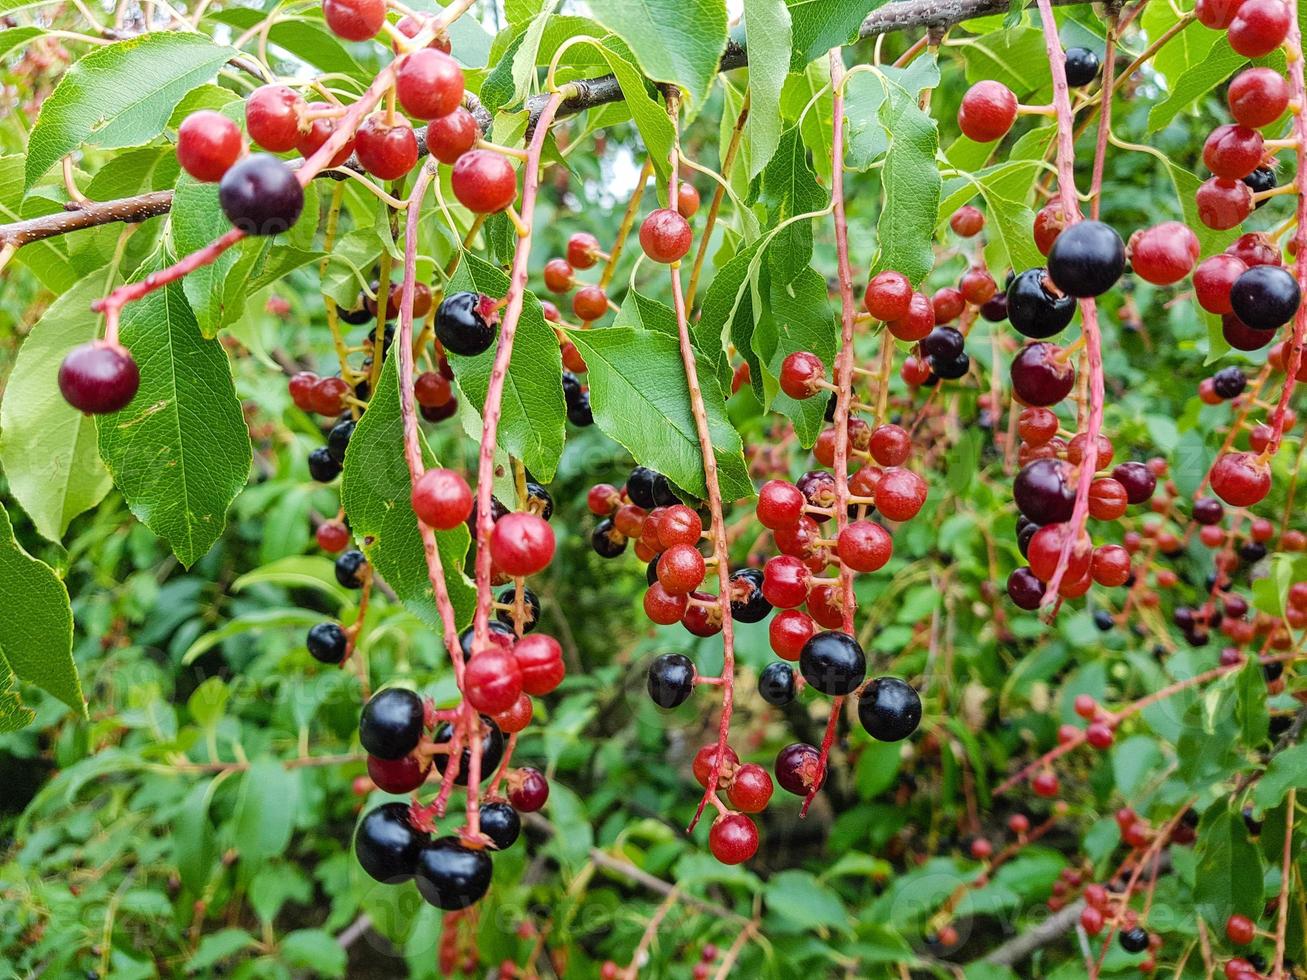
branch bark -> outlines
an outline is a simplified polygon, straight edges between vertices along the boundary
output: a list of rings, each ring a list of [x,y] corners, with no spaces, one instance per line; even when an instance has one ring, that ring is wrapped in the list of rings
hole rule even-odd
[[[168,213],[172,202],[172,191],[159,191],[129,198],[87,205],[79,210],[0,225],[0,247],[11,245],[16,247],[83,229],[116,222],[136,223]],[[906,29],[925,27],[943,29],[973,18],[1005,12],[1009,7],[1007,0],[895,0],[869,15],[860,26],[859,38],[867,38]],[[607,75],[568,83],[576,89],[576,94],[562,103],[557,114],[562,117],[621,100],[623,96],[615,76]],[[747,66],[747,51],[732,41],[722,56],[720,70],[727,71]],[[530,112],[527,135],[528,141],[548,97],[541,94],[528,100],[527,107]],[[470,93],[466,104],[485,132],[489,130],[491,115]],[[425,128],[418,130],[419,156],[426,155],[425,132]],[[1054,5],[1069,4],[1080,0],[1051,0]],[[340,175],[329,171],[318,176],[340,179]],[[347,166],[358,167],[353,160]]]

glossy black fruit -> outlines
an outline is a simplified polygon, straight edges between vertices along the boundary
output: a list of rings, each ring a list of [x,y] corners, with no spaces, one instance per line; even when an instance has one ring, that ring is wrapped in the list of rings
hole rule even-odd
[[[759,692],[764,701],[775,706],[783,706],[792,702],[796,695],[795,677],[791,666],[786,662],[775,661],[767,665],[759,676]]]
[[[1217,372],[1212,378],[1214,392],[1221,398],[1227,400],[1237,397],[1246,389],[1247,379],[1241,368],[1232,365]]]
[[[344,631],[339,624],[332,622],[325,622],[314,625],[307,633],[307,648],[313,658],[323,663],[338,664],[343,660],[347,647],[347,638]]]
[[[373,696],[364,707],[360,719],[359,733],[362,746],[370,754],[382,759],[391,760],[403,758],[416,747],[423,731],[425,720],[425,709],[421,698],[413,691],[402,688],[386,688]]]
[[[458,292],[445,297],[440,304],[435,318],[435,329],[437,337],[445,349],[464,356],[476,356],[487,350],[494,340],[495,330],[488,324],[480,311],[482,296],[472,292]]]
[[[1029,611],[1033,611],[1038,608],[1044,594],[1044,585],[1034,574],[1029,567],[1022,566],[1010,573],[1006,586],[1009,597],[1018,608]]]
[[[623,553],[627,545],[627,538],[616,529],[611,518],[605,518],[597,523],[591,534],[591,544],[593,549],[601,558],[615,558]]]
[[[763,572],[759,569],[753,568],[743,568],[731,574],[732,590],[731,610],[733,619],[739,622],[750,623],[759,622],[771,613],[773,607],[762,595]]]
[[[964,352],[952,358],[941,358],[933,355],[927,358],[932,373],[936,378],[944,380],[956,380],[963,377],[968,373],[971,361],[969,356]]]
[[[454,836],[437,838],[425,846],[418,855],[414,875],[418,891],[427,902],[445,911],[452,911],[468,907],[484,896],[489,887],[492,874],[491,858],[485,851],[469,849]]]
[[[1041,339],[1052,337],[1066,327],[1074,316],[1076,305],[1072,296],[1061,294],[1051,287],[1046,268],[1034,268],[1021,273],[1014,278],[1007,291],[1007,316],[1013,327],[1028,338]]]
[[[1298,308],[1301,299],[1298,283],[1292,274],[1282,266],[1262,265],[1253,267],[1240,274],[1231,289],[1230,302],[1235,316],[1253,330],[1274,330],[1292,319]]]
[[[401,802],[384,803],[366,814],[360,823],[355,838],[355,853],[360,865],[367,874],[378,881],[391,884],[401,883],[413,877],[419,854],[426,842],[425,837],[411,826],[408,818],[410,806]]]
[[[965,339],[961,332],[954,328],[946,325],[934,327],[927,336],[920,341],[920,348],[927,356],[944,360],[952,360],[964,352]]]
[[[1100,63],[1098,56],[1091,50],[1081,47],[1073,47],[1065,50],[1065,72],[1068,85],[1072,87],[1078,87],[1086,85],[1093,81],[1098,75]]]
[[[677,652],[659,655],[650,665],[647,678],[647,689],[652,700],[660,707],[667,709],[675,708],[685,702],[693,692],[696,672],[693,662],[687,657]]]
[[[594,420],[588,391],[583,391],[572,401],[567,404],[566,412],[569,422],[578,427],[586,427],[593,424]]]
[[[287,231],[299,218],[304,202],[303,190],[294,173],[276,156],[261,153],[247,156],[229,168],[219,183],[219,204],[232,225],[249,235],[274,235]]]
[[[366,558],[360,550],[352,549],[342,553],[336,560],[334,568],[336,578],[339,584],[346,588],[360,588],[362,584],[362,574],[367,564]]]
[[[1038,525],[1067,522],[1073,513],[1075,497],[1075,483],[1068,478],[1068,466],[1061,461],[1053,459],[1037,459],[1027,464],[1018,474],[1014,482],[1013,491],[1014,500],[1021,514]]]
[[[326,448],[329,455],[337,464],[343,465],[346,451],[357,424],[354,419],[346,419],[336,424],[330,431],[328,435]]]
[[[554,511],[554,501],[548,490],[537,482],[527,481],[526,488],[528,500],[533,503],[533,508],[538,515],[546,521],[550,520]]]
[[[481,767],[480,775],[482,783],[492,776],[502,760],[504,747],[504,741],[502,732],[494,720],[485,715],[481,715],[483,733],[482,738]],[[468,781],[468,769],[471,757],[470,748],[464,747],[460,759],[459,772],[454,781],[456,786],[466,786]],[[447,721],[437,729],[433,736],[433,741],[439,744],[447,743],[452,737],[452,726]]]
[[[800,669],[807,682],[820,692],[834,696],[846,695],[857,689],[864,679],[866,672],[866,662],[864,652],[853,637],[840,631],[831,631],[815,634],[805,644],[801,651],[799,661]]]
[[[521,829],[521,819],[516,810],[507,802],[492,802],[480,806],[480,828],[492,841],[497,850],[506,850],[518,839]]]
[[[920,699],[915,689],[899,678],[887,676],[875,679],[865,688],[859,700],[858,711],[859,719],[865,730],[876,739],[889,742],[902,740],[912,734],[920,723],[922,712]]]
[[[1107,224],[1092,220],[1083,220],[1064,229],[1056,238],[1048,256],[1049,274],[1057,288],[1068,295],[1081,298],[1096,297],[1106,292],[1120,279],[1125,267],[1125,246],[1119,234]]]
[[[1272,189],[1277,186],[1277,178],[1275,172],[1269,167],[1262,166],[1255,169],[1241,180],[1251,188],[1254,194]],[[1259,208],[1266,204],[1268,199],[1264,199],[1255,202],[1254,207]]]
[[[528,588],[524,587],[522,595],[524,615],[523,628],[524,633],[531,632],[537,627],[541,612],[540,602],[536,594]],[[514,617],[511,609],[506,609],[495,612],[497,621],[512,630],[514,625]],[[511,586],[502,590],[498,596],[498,603],[512,606],[516,600],[515,588]]]
[[[341,473],[342,469],[341,463],[334,459],[326,447],[318,447],[310,452],[308,458],[308,467],[310,475],[315,481],[325,483],[332,481]]]
[[[1129,504],[1141,504],[1151,499],[1156,487],[1156,477],[1145,463],[1137,461],[1127,461],[1117,465],[1113,470],[1112,477],[1124,486]]]
[[[646,510],[650,510],[658,506],[655,496],[655,484],[661,475],[655,471],[643,466],[637,466],[631,472],[627,479],[626,488],[627,495],[632,503]]]
[[[493,620],[488,623],[488,633],[508,638],[508,646],[515,638],[513,627],[497,620]],[[465,658],[473,656],[474,627],[470,626],[462,631],[459,636],[461,650]],[[496,642],[495,637],[490,636],[491,643]]]
[[[1137,926],[1121,933],[1119,937],[1119,944],[1126,952],[1133,953],[1143,952],[1149,945],[1149,939],[1147,931],[1141,927]]]
[[[1104,609],[1095,609],[1093,615],[1093,620],[1096,628],[1103,632],[1107,632],[1113,629],[1115,622],[1111,613]]]

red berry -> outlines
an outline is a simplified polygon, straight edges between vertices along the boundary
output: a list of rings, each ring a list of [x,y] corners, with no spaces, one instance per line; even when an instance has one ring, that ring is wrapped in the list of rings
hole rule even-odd
[[[885,470],[876,488],[874,497],[877,510],[888,519],[899,522],[909,520],[918,513],[926,500],[928,489],[924,480],[914,472],[897,467],[890,467]]]
[[[1228,27],[1227,36],[1230,45],[1236,52],[1249,58],[1262,57],[1275,50],[1284,42],[1290,28],[1291,12],[1288,5],[1281,0],[1243,0]]]
[[[1091,746],[1101,750],[1108,748],[1113,743],[1114,735],[1111,727],[1104,723],[1096,722],[1089,725],[1086,730],[1086,739]]]
[[[115,412],[127,406],[138,392],[140,378],[139,369],[130,352],[123,346],[103,340],[95,340],[75,347],[64,358],[58,372],[58,384],[64,399],[74,408],[86,414],[103,414]]]
[[[181,167],[196,180],[211,182],[218,181],[239,157],[244,149],[240,127],[232,120],[213,110],[199,110],[188,115],[178,129],[177,156]]]
[[[1213,177],[1203,183],[1196,192],[1196,202],[1200,220],[1206,227],[1216,230],[1225,230],[1235,227],[1249,215],[1253,208],[1252,189],[1242,181]]]
[[[1225,930],[1228,939],[1235,945],[1246,945],[1252,942],[1256,935],[1256,926],[1248,917],[1238,914],[1233,914],[1227,921]]]
[[[906,430],[896,424],[886,423],[878,426],[871,433],[869,450],[877,463],[883,466],[898,466],[907,460],[912,448],[911,438]]]
[[[1021,412],[1018,421],[1018,432],[1022,439],[1031,446],[1041,446],[1047,443],[1057,434],[1059,423],[1057,416],[1047,408],[1037,407],[1028,407]]]
[[[1247,268],[1245,263],[1233,255],[1220,253],[1211,256],[1198,265],[1194,272],[1193,283],[1196,297],[1201,307],[1208,312],[1220,315],[1231,313],[1230,293],[1234,283]]]
[[[1197,0],[1194,10],[1196,17],[1201,24],[1214,30],[1226,30],[1229,26],[1243,0]]]
[[[815,746],[804,743],[792,743],[781,750],[778,754],[774,768],[776,780],[786,791],[798,796],[806,796],[815,785],[819,788],[824,781],[825,774],[820,765],[819,751]]]
[[[1047,205],[1036,214],[1033,224],[1033,235],[1036,246],[1040,253],[1047,256],[1051,250],[1053,244],[1060,233],[1066,227],[1067,221],[1059,201]]]
[[[693,591],[702,583],[706,569],[704,558],[697,548],[690,545],[680,544],[667,549],[660,557],[656,566],[658,579],[670,595],[684,595]]]
[[[1031,783],[1033,792],[1040,797],[1049,798],[1056,796],[1059,790],[1059,783],[1056,775],[1050,771],[1045,771],[1035,776]]]
[[[732,805],[745,813],[758,813],[765,809],[774,791],[771,775],[761,766],[750,763],[739,767],[736,771],[731,785],[728,791],[728,797]]]
[[[464,95],[464,75],[457,62],[450,56],[439,51],[427,48],[405,56],[396,75],[395,87],[399,102],[408,114],[422,120],[430,120],[448,115],[460,106]]]
[[[1027,557],[1032,571],[1042,582],[1050,582],[1058,566],[1069,528],[1069,524],[1050,524],[1042,527],[1031,537],[1027,551]],[[1090,571],[1092,551],[1087,535],[1082,534],[1069,553],[1064,581],[1078,581]]]
[[[604,316],[608,309],[608,299],[605,290],[597,285],[588,285],[579,289],[573,297],[572,305],[574,314],[580,319],[586,322],[593,322]]]
[[[1249,507],[1259,502],[1268,494],[1271,484],[1270,468],[1254,454],[1236,452],[1223,454],[1212,467],[1210,481],[1213,492],[1229,505],[1239,507]]]
[[[984,214],[972,205],[964,205],[954,212],[950,218],[950,225],[954,232],[961,237],[970,238],[980,233],[984,226],[985,220]]]
[[[692,234],[688,221],[675,210],[665,208],[652,211],[642,222],[639,234],[642,249],[652,261],[667,264],[677,262],[688,253],[692,242]]]
[[[1123,485],[1112,477],[1095,479],[1091,484],[1089,504],[1090,515],[1095,519],[1108,521],[1115,520],[1123,516],[1128,505],[1128,496]]]
[[[696,754],[692,763],[692,772],[697,782],[706,789],[710,778],[712,767],[717,758],[718,747],[716,743],[703,746]],[[722,768],[733,768],[739,765],[739,758],[735,751],[728,745],[723,747],[722,758]]]
[[[314,411],[313,404],[313,393],[319,377],[313,372],[298,372],[288,380],[288,391],[294,404],[303,411],[310,412]]]
[[[1282,266],[1282,258],[1278,248],[1265,232],[1252,232],[1240,236],[1225,249],[1225,254],[1237,258],[1249,268],[1262,265]]]
[[[359,42],[371,39],[380,31],[385,21],[386,7],[384,0],[323,0],[322,8],[325,21],[333,33],[346,40]]]
[[[590,489],[587,496],[587,506],[594,515],[602,517],[612,515],[620,504],[620,492],[610,484],[597,484]]]
[[[793,609],[807,602],[812,573],[802,559],[788,555],[780,555],[771,558],[765,563],[762,591],[764,598],[775,607],[783,609]]]
[[[792,609],[779,612],[772,619],[769,625],[769,640],[773,651],[782,659],[793,662],[798,660],[803,647],[816,631],[816,624],[808,614],[800,610]]]
[[[531,722],[533,715],[533,704],[529,695],[522,693],[512,706],[504,711],[498,713],[493,717],[500,730],[507,734],[513,734],[523,731]]]
[[[1081,717],[1087,719],[1092,719],[1097,712],[1097,703],[1093,697],[1087,694],[1080,694],[1075,697],[1073,707],[1076,714]]]
[[[598,239],[594,235],[587,232],[579,232],[572,235],[567,242],[566,253],[567,261],[573,269],[587,269],[593,266],[599,258],[600,247]]]
[[[891,536],[883,527],[869,520],[861,520],[850,523],[839,535],[837,541],[837,551],[840,558],[849,568],[859,572],[873,572],[883,567],[891,557],[893,549]]]
[[[425,18],[419,19],[413,15],[405,14],[395,25],[399,33],[410,39],[417,37],[426,25]],[[442,29],[433,38],[427,46],[448,54],[451,50],[451,44],[448,32]],[[399,54],[399,45],[396,41],[391,48]]]
[[[653,622],[660,625],[669,625],[679,622],[683,617],[687,608],[687,595],[673,595],[667,592],[660,582],[656,581],[645,592],[642,603],[646,616]]]
[[[676,545],[696,545],[702,537],[703,529],[702,520],[698,513],[684,504],[675,504],[662,511],[657,522],[656,533],[658,543],[661,548],[668,549]]]
[[[544,569],[552,559],[555,547],[554,531],[545,520],[534,514],[523,512],[512,512],[499,519],[495,524],[490,539],[491,554],[495,567],[505,574],[514,577],[532,575]]]
[[[1179,281],[1189,274],[1200,254],[1200,245],[1194,232],[1181,222],[1171,221],[1135,232],[1130,238],[1127,254],[1135,273],[1145,280],[1156,285],[1169,285]]]
[[[677,202],[677,211],[686,219],[692,218],[700,208],[700,194],[695,186],[685,181],[680,181],[678,185]]]
[[[438,530],[450,530],[466,522],[472,512],[473,504],[472,493],[464,478],[455,471],[441,468],[434,468],[426,470],[413,487],[411,497],[413,510],[422,522]]]
[[[1101,932],[1104,925],[1104,916],[1102,911],[1094,906],[1086,905],[1082,910],[1079,919],[1081,926],[1089,936],[1096,936]]]
[[[336,121],[333,117],[321,116],[310,121],[307,130],[301,133],[295,148],[303,158],[309,158],[321,148],[335,132]],[[328,161],[328,167],[339,167],[353,154],[355,146],[355,138],[351,137]],[[308,109],[314,111],[325,111],[333,108],[330,103],[322,102],[308,103]]]
[[[459,157],[451,172],[451,185],[457,200],[474,213],[495,213],[505,210],[516,200],[517,192],[516,174],[511,164],[505,156],[494,151],[473,149]]]
[[[418,376],[414,383],[414,392],[415,398],[419,405],[430,408],[437,408],[446,405],[452,396],[452,390],[450,382],[439,373],[428,371]]]
[[[997,295],[997,284],[988,270],[980,267],[974,267],[965,272],[959,282],[959,290],[964,300],[968,303],[978,306],[985,304]]]
[[[1017,116],[1018,106],[1015,94],[1002,83],[991,80],[984,80],[973,85],[963,96],[958,114],[958,124],[964,135],[977,142],[986,143],[1001,139],[1011,128]]]
[[[514,654],[495,645],[478,651],[467,661],[463,676],[463,690],[472,706],[479,711],[489,714],[495,714],[510,709],[522,694],[523,677]]]
[[[965,309],[965,299],[960,291],[952,287],[943,287],[935,292],[932,298],[931,303],[935,321],[938,324],[948,323],[960,316]]]
[[[368,775],[377,788],[387,793],[400,794],[411,792],[421,786],[430,770],[430,761],[425,764],[412,754],[395,760],[389,760],[369,755],[366,762]]]
[[[571,291],[575,284],[572,266],[564,258],[553,258],[546,263],[543,272],[543,277],[546,288],[557,294],[565,294]]]
[[[1273,123],[1287,110],[1291,95],[1288,83],[1282,74],[1268,67],[1253,67],[1245,70],[1234,78],[1227,89],[1227,101],[1230,111],[1236,122],[1246,127],[1259,128]]]
[[[367,172],[382,180],[395,180],[407,174],[416,164],[418,157],[418,148],[415,134],[412,128],[406,121],[400,120],[393,125],[387,124],[384,114],[373,114],[361,125],[356,134],[356,152],[359,162]]]
[[[317,544],[324,550],[331,553],[339,552],[348,545],[350,538],[350,532],[343,523],[336,521],[327,521],[318,526],[315,533]]]
[[[248,96],[245,107],[246,127],[251,139],[264,149],[274,152],[286,152],[295,148],[300,138],[300,117],[305,107],[304,100],[290,88],[282,85],[271,84],[260,87]]]
[[[521,812],[536,812],[544,806],[549,794],[549,786],[544,774],[532,767],[523,767],[510,777],[509,801],[513,808]]]
[[[713,822],[709,837],[709,843],[713,856],[723,864],[732,865],[741,863],[753,857],[758,848],[759,840],[757,828],[752,819],[741,813],[727,813],[721,815]]]
[[[1224,124],[1214,129],[1205,142],[1203,152],[1204,163],[1215,176],[1240,180],[1249,174],[1260,165],[1264,151],[1264,141],[1257,129],[1231,124]]]
[[[971,857],[974,859],[983,861],[991,856],[993,852],[993,847],[990,841],[984,838],[975,838],[971,843],[969,848]]]
[[[779,383],[783,392],[792,398],[802,400],[811,397],[820,389],[819,382],[824,380],[825,370],[823,362],[817,355],[804,351],[789,354],[782,363],[779,379]]]
[[[427,124],[427,146],[432,156],[442,163],[453,164],[472,148],[481,134],[475,119],[470,111],[460,105],[447,114],[431,120]]]
[[[511,651],[521,672],[523,691],[532,696],[543,696],[555,690],[565,677],[566,669],[562,657],[562,649],[557,640],[550,636],[540,633],[531,633],[518,640]]]
[[[1028,817],[1021,813],[1017,813],[1012,815],[1008,818],[1007,825],[1009,830],[1014,834],[1020,836],[1028,832],[1030,828],[1030,822]]]
[[[896,271],[886,270],[874,276],[869,282],[864,295],[864,307],[875,319],[883,321],[897,320],[907,315],[913,295],[911,284],[907,277]]]
[[[904,316],[886,322],[886,328],[895,338],[908,342],[920,341],[930,334],[935,325],[935,313],[931,300],[921,293],[913,293],[908,304],[908,311]]]

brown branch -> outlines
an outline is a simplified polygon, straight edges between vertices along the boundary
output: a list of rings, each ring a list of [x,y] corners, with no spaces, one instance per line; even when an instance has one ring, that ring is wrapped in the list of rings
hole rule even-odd
[[[1037,949],[1056,941],[1075,926],[1085,905],[1083,899],[1071,903],[1035,927],[1014,937],[993,950],[982,959],[984,963],[1011,967],[1023,960]]]

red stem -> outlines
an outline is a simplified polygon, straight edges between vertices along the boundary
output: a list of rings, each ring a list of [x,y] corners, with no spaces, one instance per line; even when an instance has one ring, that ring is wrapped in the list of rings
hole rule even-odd
[[[1097,221],[1100,212],[1101,192],[1107,146],[1111,123],[1111,106],[1113,94],[1114,78],[1115,43],[1117,28],[1117,20],[1114,15],[1109,23],[1106,39],[1100,98],[1101,105],[1099,123],[1090,189],[1091,209],[1091,217]]]

